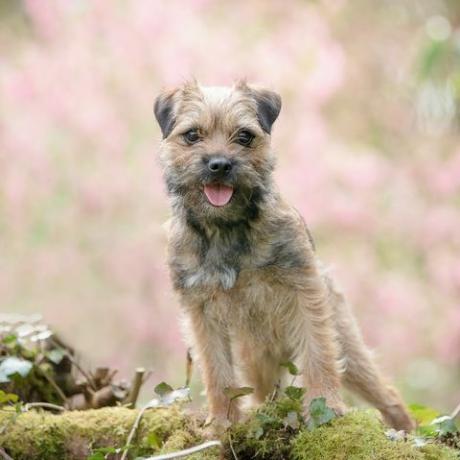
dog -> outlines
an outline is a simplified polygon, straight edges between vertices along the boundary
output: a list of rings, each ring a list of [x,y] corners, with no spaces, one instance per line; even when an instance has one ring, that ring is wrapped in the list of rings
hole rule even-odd
[[[254,403],[263,403],[283,375],[282,362],[297,362],[302,371],[303,385],[306,389],[305,407],[307,417],[309,401],[322,396],[337,415],[342,415],[346,409],[339,391],[341,384],[353,390],[378,409],[387,423],[396,429],[412,430],[413,423],[398,392],[384,381],[364,343],[355,320],[344,299],[319,261],[310,232],[300,214],[283,200],[273,181],[275,159],[271,147],[271,130],[281,110],[281,97],[274,92],[241,81],[230,87],[203,87],[193,81],[159,95],[154,104],[154,112],[162,133],[160,160],[173,211],[168,238],[169,264],[174,289],[178,292],[191,346],[201,368],[209,406],[209,420],[221,424],[240,419],[241,411],[237,404],[230,405],[225,388],[237,386],[238,372],[254,390]]]

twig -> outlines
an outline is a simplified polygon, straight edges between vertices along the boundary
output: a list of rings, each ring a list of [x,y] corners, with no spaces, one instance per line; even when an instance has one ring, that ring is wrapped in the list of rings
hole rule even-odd
[[[144,460],[167,460],[185,457],[196,453],[209,448],[214,447],[220,447],[222,446],[221,442],[216,440],[212,440],[193,447],[176,452],[145,458]]]
[[[460,403],[459,403],[452,413],[451,416],[452,419],[456,419],[455,418],[460,415]]]
[[[142,408],[139,412],[132,427],[127,439],[126,445],[125,445],[123,453],[120,460],[126,460],[128,453],[130,445],[139,425],[143,415],[144,415],[145,411],[151,407],[148,404]]]
[[[89,374],[82,368],[74,357],[66,350],[65,351],[66,355],[72,363],[77,369],[87,380],[87,381],[92,389],[92,390],[96,391],[97,390],[96,386],[93,381],[93,380]]]
[[[55,345],[62,349],[63,349],[65,355],[77,369],[87,380],[91,388],[95,391],[97,390],[92,378],[91,377],[79,364],[73,355],[69,351],[69,350],[63,347],[53,338],[50,338],[51,342]]]
[[[29,403],[25,404],[24,409],[24,411],[28,411],[32,408],[42,408],[60,411],[64,411],[66,410],[64,407],[57,405],[49,403],[43,402],[35,402],[33,403]]]
[[[136,404],[139,394],[141,388],[144,381],[145,368],[137,368],[133,379],[130,391],[127,398],[126,397],[126,402],[129,406],[134,408]]]
[[[189,387],[190,385],[193,368],[193,359],[191,353],[191,348],[187,348],[186,359],[186,378],[185,387]]]
[[[4,449],[0,447],[0,456],[5,460],[13,460],[13,458],[6,453]]]
[[[232,440],[230,433],[229,434],[229,443],[231,451],[235,460],[238,460],[238,458],[235,451],[234,450]]]
[[[55,390],[61,399],[64,404],[67,400],[67,398],[62,390],[57,384],[53,378],[45,371],[38,366],[37,367],[48,382]]]
[[[278,394],[281,384],[279,380],[275,385],[274,388],[273,392],[269,400],[269,402],[273,402],[276,398]]]

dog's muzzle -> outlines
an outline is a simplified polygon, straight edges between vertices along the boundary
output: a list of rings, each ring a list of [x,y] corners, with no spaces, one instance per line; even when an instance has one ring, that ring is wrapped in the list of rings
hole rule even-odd
[[[230,201],[233,195],[234,190],[232,186],[225,183],[229,179],[233,166],[231,160],[221,155],[213,155],[207,159],[207,173],[209,179],[204,187],[204,193],[209,203],[214,206],[219,207],[227,205]]]

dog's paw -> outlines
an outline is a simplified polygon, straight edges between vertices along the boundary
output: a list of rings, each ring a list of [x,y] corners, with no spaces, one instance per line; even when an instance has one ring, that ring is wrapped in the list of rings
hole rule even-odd
[[[203,427],[204,437],[207,439],[213,439],[221,437],[228,429],[232,423],[227,417],[223,416],[214,416],[210,414],[207,418],[205,422]]]
[[[415,424],[403,404],[398,404],[390,405],[380,410],[385,422],[390,426],[397,430],[404,430],[407,434],[415,429]]]

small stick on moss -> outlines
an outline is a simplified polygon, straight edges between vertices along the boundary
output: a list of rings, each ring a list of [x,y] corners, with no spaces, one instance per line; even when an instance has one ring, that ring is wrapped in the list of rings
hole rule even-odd
[[[145,411],[151,407],[148,403],[147,405],[142,408],[139,412],[137,416],[129,434],[127,440],[125,447],[123,448],[124,450],[120,460],[126,460],[132,440],[133,439],[141,420],[143,415],[144,415]]]
[[[215,440],[211,440],[196,446],[176,452],[166,454],[162,454],[157,456],[145,458],[144,460],[169,460],[178,458],[182,458],[212,447],[221,447],[222,445],[220,441]]]
[[[452,419],[455,419],[459,414],[460,416],[460,403],[459,403],[452,413],[451,416]]]
[[[231,435],[229,432],[229,443],[231,451],[235,460],[238,460],[238,458],[234,449],[232,441]]]
[[[6,453],[4,449],[0,447],[0,456],[5,460],[13,460],[13,458]]]
[[[36,402],[32,403],[29,403],[25,404],[24,409],[25,413],[26,412],[33,408],[42,408],[60,411],[67,411],[64,407],[57,405],[49,403],[43,402]]]
[[[145,368],[137,368],[132,382],[130,391],[128,396],[126,399],[126,404],[130,407],[134,408],[136,404],[139,394],[141,388],[144,381]]]

